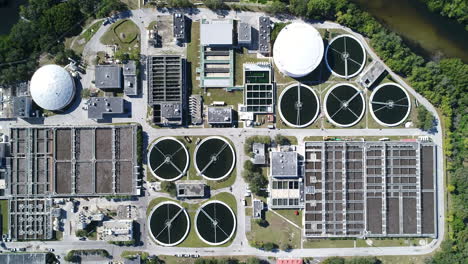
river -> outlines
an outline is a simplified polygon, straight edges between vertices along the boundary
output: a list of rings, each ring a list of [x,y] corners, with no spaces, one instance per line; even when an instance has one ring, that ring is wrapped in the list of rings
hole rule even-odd
[[[468,62],[468,33],[462,25],[453,20],[443,17],[438,14],[430,12],[425,5],[418,0],[351,0],[359,5],[374,16],[392,30],[401,35],[411,47],[417,51],[421,55],[435,59],[443,57],[456,57],[461,58],[464,62]]]
[[[0,15],[1,19],[0,28],[0,35],[7,34],[9,33],[11,28],[19,19],[19,6],[24,4],[28,1],[26,0],[0,0]]]

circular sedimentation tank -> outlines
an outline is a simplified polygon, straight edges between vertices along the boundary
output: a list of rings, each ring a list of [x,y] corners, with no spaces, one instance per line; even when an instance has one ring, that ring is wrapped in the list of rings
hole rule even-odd
[[[349,127],[359,123],[365,112],[365,100],[363,95],[364,91],[360,90],[352,85],[345,83],[334,85],[326,94],[324,100],[324,110],[328,120],[334,125],[342,127]]]
[[[212,137],[208,137],[202,140],[197,146],[194,153],[194,164],[198,175],[202,175],[206,180],[221,180],[229,176],[235,165],[235,154],[234,150],[227,140],[221,137],[214,136]]]
[[[362,70],[365,65],[366,59],[366,53],[364,48],[362,44],[358,39],[351,35],[341,35],[332,39],[326,49],[325,56],[326,64],[328,69],[336,76],[347,79],[355,76]]]
[[[380,124],[384,126],[395,126],[399,125],[406,120],[410,113],[411,107],[410,97],[405,89],[396,83],[384,83],[375,88],[371,95],[369,105],[372,117]]]
[[[174,246],[182,242],[187,237],[190,227],[190,220],[187,211],[177,203],[170,201],[159,203],[151,212],[148,221],[149,232],[153,240],[164,246]]]
[[[169,137],[164,137],[153,143],[148,154],[148,162],[151,173],[157,178],[162,181],[175,181],[185,175],[189,165],[189,155],[185,145],[175,138]]]
[[[281,119],[289,126],[294,127],[306,127],[313,123],[317,117],[319,113],[319,98],[311,87],[298,83],[287,87],[281,94],[279,98],[279,111]]]
[[[221,245],[229,241],[234,234],[236,229],[236,216],[230,207],[224,203],[216,200],[208,202],[198,209],[195,218],[195,225],[196,231],[201,240],[210,245]]]

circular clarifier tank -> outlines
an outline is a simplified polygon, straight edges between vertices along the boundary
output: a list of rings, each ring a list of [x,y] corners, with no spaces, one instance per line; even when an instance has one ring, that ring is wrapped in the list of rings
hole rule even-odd
[[[294,84],[286,88],[281,94],[279,98],[279,111],[281,119],[289,126],[294,127],[304,127],[308,126],[314,122],[317,117],[319,113],[319,98],[311,87],[297,83],[299,84]]]
[[[384,126],[395,126],[399,125],[406,120],[410,113],[411,107],[410,98],[406,90],[396,83],[385,83],[378,86],[371,94],[369,105],[372,117],[380,124]]]
[[[366,57],[366,53],[364,47],[358,39],[351,35],[340,35],[331,40],[329,44],[326,49],[325,58],[328,69],[336,76],[343,78],[350,78],[355,76],[362,70],[365,65]]]
[[[182,242],[187,237],[190,227],[190,222],[188,214],[185,209],[175,202],[167,201],[159,204],[151,211],[148,222],[149,232],[152,238],[158,243],[164,246],[174,246]]]
[[[365,100],[363,95],[363,91],[347,83],[342,83],[334,86],[326,93],[324,101],[324,111],[329,121],[336,126],[345,127],[353,126],[359,122],[365,113]]]
[[[208,137],[202,140],[196,147],[194,155],[195,160],[194,162],[197,173],[208,180],[220,180],[229,176],[233,169],[235,164],[235,151],[226,139],[220,137],[214,136],[212,137]]]
[[[170,137],[165,137],[157,140],[151,147],[148,156],[148,162],[151,173],[161,181],[174,181],[185,175],[189,165],[189,155],[185,146],[177,139]]]
[[[206,203],[200,208],[198,210],[195,217],[195,223],[196,231],[201,240],[210,245],[221,245],[229,241],[234,234],[236,229],[236,216],[230,207],[221,201],[211,201]]]

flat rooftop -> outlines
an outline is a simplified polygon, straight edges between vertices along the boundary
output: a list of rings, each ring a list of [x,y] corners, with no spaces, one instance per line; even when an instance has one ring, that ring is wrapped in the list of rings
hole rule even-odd
[[[95,120],[101,120],[105,118],[105,116],[120,114],[124,114],[124,99],[120,97],[91,97],[88,102],[88,118]]]
[[[118,89],[122,88],[122,70],[120,66],[118,65],[96,65],[95,68],[95,86],[100,89]]]
[[[270,154],[270,175],[273,177],[298,177],[298,156],[297,152],[290,151],[286,152],[280,151],[271,151]]]
[[[203,182],[196,181],[190,182],[184,181],[186,182],[181,182],[176,184],[177,192],[177,197],[184,197],[189,198],[194,197],[192,198],[200,197],[204,197],[205,195],[205,188],[206,184]]]
[[[233,109],[230,107],[209,107],[208,110],[208,123],[211,124],[232,124],[233,120]]]
[[[18,253],[14,252],[16,253],[0,253],[0,263],[11,264],[46,264],[46,257],[47,253]]]
[[[173,36],[178,40],[184,40],[185,38],[185,34],[186,30],[185,25],[185,17],[184,13],[177,12],[173,14]]]
[[[200,45],[205,46],[212,46],[210,45],[219,46],[231,46],[233,43],[233,21],[229,19],[218,19],[212,20],[202,19],[200,26]]]
[[[252,30],[251,26],[247,23],[243,22],[239,22],[241,23],[238,23],[238,42],[241,43],[250,43],[252,40]]]

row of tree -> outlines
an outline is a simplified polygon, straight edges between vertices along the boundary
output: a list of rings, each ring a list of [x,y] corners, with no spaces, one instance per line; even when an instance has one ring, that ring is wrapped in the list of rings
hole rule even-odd
[[[466,30],[468,30],[468,1],[464,0],[419,0],[424,2],[431,11],[436,12],[442,15],[450,18],[455,19],[461,24],[465,25]]]
[[[10,84],[19,81],[28,80],[37,67],[38,59],[41,55],[47,54],[56,55],[56,63],[66,63],[66,57],[74,57],[73,51],[65,50],[63,42],[65,38],[79,34],[86,19],[92,17],[103,17],[112,14],[113,12],[125,10],[127,6],[118,0],[71,0],[67,1],[53,0],[29,0],[27,5],[20,7],[20,16],[23,18],[13,26],[9,34],[0,36],[0,85],[5,84]]]

